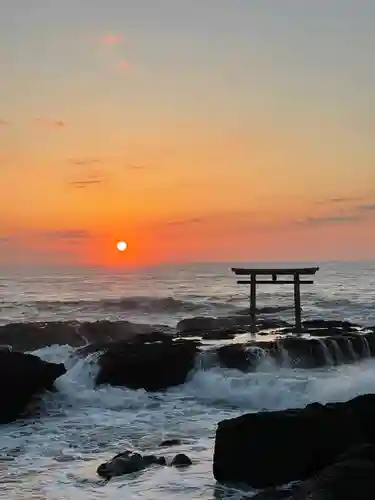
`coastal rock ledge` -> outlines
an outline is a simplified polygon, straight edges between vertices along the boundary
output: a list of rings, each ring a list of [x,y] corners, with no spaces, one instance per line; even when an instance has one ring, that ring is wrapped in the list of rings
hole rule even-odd
[[[325,469],[336,471],[346,470],[349,466],[338,466],[344,459],[342,454],[351,454],[352,450],[365,445],[373,447],[375,443],[375,393],[359,396],[346,402],[324,404],[314,403],[302,409],[291,409],[279,411],[268,411],[243,415],[239,417],[222,421],[218,424],[215,444],[213,470],[215,479],[222,484],[245,484],[258,489],[285,485],[293,481],[305,481],[323,474]],[[306,496],[302,495],[295,498],[326,498],[326,496]],[[375,480],[374,487],[371,498],[375,498]]]
[[[2,350],[0,350],[0,393],[1,397],[0,414],[0,424],[9,423],[24,415],[28,406],[36,395],[48,390],[52,390],[55,380],[66,372],[65,365],[47,362],[34,355]]]

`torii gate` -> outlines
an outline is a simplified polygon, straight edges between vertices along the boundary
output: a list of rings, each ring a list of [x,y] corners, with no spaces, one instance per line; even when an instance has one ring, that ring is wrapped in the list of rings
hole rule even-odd
[[[256,325],[256,284],[294,284],[295,325],[297,329],[301,329],[301,308],[300,285],[303,284],[313,284],[314,280],[301,280],[300,275],[314,275],[319,269],[319,267],[312,267],[310,268],[271,268],[267,269],[263,268],[232,268],[232,272],[238,276],[246,276],[250,279],[237,281],[238,284],[250,284],[250,307],[251,325],[254,329]],[[269,276],[273,279],[257,279],[257,276]],[[294,279],[278,279],[279,277],[292,276]]]

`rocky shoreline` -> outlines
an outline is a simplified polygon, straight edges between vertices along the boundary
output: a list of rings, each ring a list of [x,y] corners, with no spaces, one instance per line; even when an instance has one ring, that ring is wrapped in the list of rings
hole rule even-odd
[[[0,423],[7,424],[31,414],[38,397],[47,391],[56,390],[55,381],[67,372],[63,364],[49,363],[28,352],[49,345],[72,345],[81,358],[95,353],[98,368],[95,386],[110,385],[157,392],[185,383],[200,363],[205,362],[219,368],[250,372],[266,370],[269,363],[276,367],[311,369],[335,366],[375,357],[375,328],[339,321],[312,320],[304,322],[301,332],[278,319],[261,319],[256,332],[249,333],[247,315],[237,315],[224,318],[194,318],[182,320],[175,329],[121,322],[26,324],[0,326],[0,343],[4,346],[0,353],[0,388],[4,396],[0,412]],[[214,476],[218,483],[260,489],[259,500],[286,498],[293,500],[375,499],[375,434],[373,423],[375,415],[375,394],[367,394],[342,403],[311,404],[304,408],[279,411],[262,411],[219,422],[216,433],[213,467]],[[119,454],[98,469],[98,474],[105,479],[118,475],[139,471],[150,466],[188,466],[190,458],[177,455],[172,460],[161,456],[141,455],[135,451],[122,450]]]

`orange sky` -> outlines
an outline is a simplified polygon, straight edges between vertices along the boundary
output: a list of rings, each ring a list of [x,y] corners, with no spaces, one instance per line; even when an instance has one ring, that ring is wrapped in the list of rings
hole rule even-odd
[[[276,8],[250,7],[239,0],[222,4],[222,10],[203,7],[201,14],[213,21],[204,26],[187,6],[178,8],[165,0],[159,13],[149,6],[139,10],[135,2],[110,0],[100,13],[93,6],[90,19],[69,0],[64,7],[47,6],[36,0],[33,15],[19,3],[8,7],[0,23],[0,41],[5,79],[0,82],[0,153],[1,171],[0,194],[0,263],[53,263],[111,265],[125,265],[204,260],[257,260],[356,259],[372,258],[375,250],[375,152],[373,140],[375,97],[369,90],[375,81],[375,72],[369,68],[370,38],[375,42],[364,1],[355,18],[345,2],[336,5],[336,10],[322,2],[305,9],[290,1],[289,16]],[[119,238],[129,243],[128,251],[120,255],[114,246]],[[151,11],[162,23],[150,24]],[[20,26],[9,28],[10,18]],[[323,39],[316,40],[317,29]]]

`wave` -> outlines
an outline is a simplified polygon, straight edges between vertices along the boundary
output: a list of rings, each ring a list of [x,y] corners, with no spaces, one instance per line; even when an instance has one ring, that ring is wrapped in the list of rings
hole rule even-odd
[[[148,313],[168,313],[172,314],[177,313],[194,312],[211,309],[230,309],[231,305],[225,301],[216,301],[209,297],[198,297],[194,300],[189,300],[177,299],[173,297],[159,297],[161,298],[146,296],[127,296],[129,297],[95,299],[65,300],[54,300],[48,301],[42,300],[34,301],[22,304],[27,307],[33,307],[41,311],[49,311],[63,308],[81,311],[86,310],[98,310],[111,312],[134,311]],[[9,307],[20,305],[21,304],[7,303]]]
[[[205,366],[198,363],[184,384],[159,393],[149,393],[143,390],[133,390],[125,388],[106,386],[95,388],[95,379],[98,369],[96,353],[84,358],[76,356],[74,350],[54,346],[37,351],[33,353],[48,361],[65,362],[68,370],[56,383],[60,393],[51,397],[57,409],[61,408],[61,397],[69,399],[72,404],[106,408],[114,410],[140,410],[162,408],[166,400],[170,400],[174,407],[177,398],[191,403],[192,399],[197,403],[214,408],[225,410],[245,409],[255,411],[300,407],[315,401],[327,402],[332,401],[344,401],[359,394],[374,392],[373,381],[375,370],[375,359],[366,359],[354,364],[343,364],[327,370],[299,370],[290,366],[278,367],[274,364],[269,364],[266,371],[261,366],[255,372],[244,373],[234,369],[224,369],[212,362]]]

